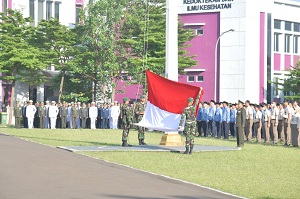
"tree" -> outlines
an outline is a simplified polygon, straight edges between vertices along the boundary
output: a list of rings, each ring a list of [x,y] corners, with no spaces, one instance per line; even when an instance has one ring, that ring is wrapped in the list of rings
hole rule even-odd
[[[276,84],[281,86],[283,92],[289,93],[292,95],[286,96],[285,97],[286,99],[295,100],[299,100],[300,98],[300,61],[298,61],[296,65],[297,66],[292,66],[291,69],[287,70],[289,71],[289,73],[286,77],[286,79],[280,79],[279,83],[277,82],[271,82],[276,85]]]
[[[48,65],[49,66],[55,66],[55,69],[60,71],[60,77],[59,91],[58,102],[60,103],[63,92],[63,89],[65,77],[67,71],[71,71],[74,63],[74,57],[76,53],[76,47],[75,49],[76,39],[76,34],[72,30],[67,27],[62,25],[57,19],[53,18],[50,20],[42,20],[38,25],[38,29],[36,37],[37,39],[37,43],[39,48],[43,54],[43,58]]]
[[[28,18],[24,18],[20,11],[7,9],[6,11],[0,14],[0,50],[0,72],[2,72],[1,79],[12,83],[12,90],[11,94],[10,105],[9,124],[13,123],[12,122],[13,104],[14,106],[15,85],[16,81],[25,82],[31,85],[35,85],[39,84],[44,81],[44,77],[41,72],[45,65],[41,61],[41,53],[37,48],[30,44],[35,31],[35,27],[29,25],[31,20]]]

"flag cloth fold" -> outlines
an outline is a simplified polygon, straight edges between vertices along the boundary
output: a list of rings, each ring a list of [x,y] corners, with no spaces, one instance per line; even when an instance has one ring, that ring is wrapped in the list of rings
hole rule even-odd
[[[147,70],[146,73],[148,88],[148,100],[146,108],[145,113],[142,119],[137,125],[154,130],[157,130],[167,132],[174,132],[178,131],[178,127],[183,109],[187,106],[187,101],[191,96],[195,100],[199,94],[200,88],[195,86],[190,85],[169,80],[165,78],[151,72]],[[199,103],[202,97],[203,91],[201,92]]]

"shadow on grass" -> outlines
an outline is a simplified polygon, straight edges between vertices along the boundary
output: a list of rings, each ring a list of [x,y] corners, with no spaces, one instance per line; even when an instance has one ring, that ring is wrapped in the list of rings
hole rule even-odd
[[[120,144],[105,143],[101,142],[97,142],[83,141],[67,140],[48,138],[40,138],[28,136],[16,136],[18,137],[26,139],[28,138],[29,139],[43,140],[54,141],[65,142],[69,142],[80,143],[80,144],[76,146],[104,146],[102,145],[108,146],[106,145],[113,146],[120,146]]]

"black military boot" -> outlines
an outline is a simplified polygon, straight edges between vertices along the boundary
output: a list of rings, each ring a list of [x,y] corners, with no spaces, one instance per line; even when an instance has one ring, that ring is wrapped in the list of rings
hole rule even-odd
[[[143,145],[147,145],[144,141],[144,139],[141,139],[142,146]]]
[[[139,145],[142,145],[142,139],[139,139]]]
[[[124,148],[125,143],[124,139],[123,141],[122,139],[122,145]]]
[[[189,154],[193,154],[192,153],[194,145],[190,145],[190,149]]]
[[[125,140],[124,142],[123,140],[123,145],[121,146],[125,147],[128,147],[129,146],[127,142],[127,140]]]
[[[184,153],[182,154],[188,154],[189,152],[189,146],[186,146],[186,149]]]

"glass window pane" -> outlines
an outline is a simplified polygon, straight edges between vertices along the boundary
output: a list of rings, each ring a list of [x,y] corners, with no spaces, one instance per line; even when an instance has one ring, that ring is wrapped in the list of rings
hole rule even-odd
[[[46,2],[46,20],[50,20],[52,16],[52,2]]]
[[[300,32],[300,23],[294,23],[294,32]]]
[[[197,82],[203,82],[204,78],[203,76],[197,76]]]
[[[289,31],[293,30],[291,29],[292,27],[292,23],[287,21],[285,23],[285,30]]]
[[[188,76],[188,82],[194,82],[195,80],[195,76]]]
[[[60,4],[59,3],[55,3],[55,18],[59,20]]]
[[[274,20],[274,29],[281,29],[281,21],[279,20]]]
[[[38,3],[38,21],[41,21],[44,17],[44,10],[43,6],[44,2],[41,0],[39,0]]]
[[[29,3],[29,15],[30,17],[33,21],[34,23],[35,19],[34,4],[34,0],[30,0]]]

